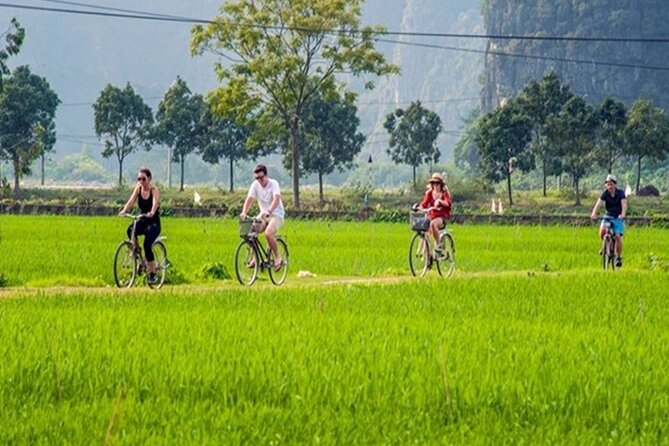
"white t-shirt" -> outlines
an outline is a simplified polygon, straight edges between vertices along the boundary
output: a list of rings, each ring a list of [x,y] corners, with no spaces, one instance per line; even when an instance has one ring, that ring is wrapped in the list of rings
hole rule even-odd
[[[257,200],[261,214],[267,212],[272,202],[273,197],[276,195],[280,195],[280,190],[278,182],[273,179],[269,179],[266,187],[262,187],[258,181],[253,181],[248,192],[247,197],[251,197]],[[285,212],[282,200],[280,200],[278,205],[271,214],[284,219]]]

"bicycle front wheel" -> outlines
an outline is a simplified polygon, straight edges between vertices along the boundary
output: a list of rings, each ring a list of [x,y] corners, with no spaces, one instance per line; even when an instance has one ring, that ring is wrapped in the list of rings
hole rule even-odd
[[[429,236],[424,233],[416,233],[413,237],[410,243],[409,254],[409,264],[412,275],[423,277],[427,272],[431,264],[431,260]]]
[[[288,249],[286,243],[282,239],[276,238],[277,247],[281,260],[281,265],[279,269],[274,268],[274,261],[275,257],[274,253],[270,250],[268,255],[269,275],[272,282],[276,285],[281,285],[285,281],[288,271]]]
[[[447,278],[451,276],[455,268],[455,260],[454,253],[455,251],[453,237],[447,233],[443,233],[440,238],[443,248],[441,252],[436,254],[437,269],[440,275]]]
[[[242,240],[237,247],[235,254],[235,270],[238,281],[244,285],[250,285],[254,283],[258,276],[260,264],[260,260],[254,245],[248,240]]]
[[[157,277],[157,281],[153,282],[147,280],[149,287],[156,289],[160,289],[165,282],[168,265],[167,253],[165,245],[162,242],[158,241],[152,245],[152,249],[154,254],[155,259],[156,267],[155,273]],[[148,273],[147,278],[148,280]]]
[[[615,253],[613,240],[610,234],[605,234],[603,241],[603,252],[602,254],[603,268],[605,271],[609,269],[615,269],[615,264],[614,260]]]
[[[138,260],[135,254],[131,242],[125,241],[120,243],[116,251],[114,259],[114,277],[117,288],[128,288],[132,287],[135,281],[137,273],[137,266]]]

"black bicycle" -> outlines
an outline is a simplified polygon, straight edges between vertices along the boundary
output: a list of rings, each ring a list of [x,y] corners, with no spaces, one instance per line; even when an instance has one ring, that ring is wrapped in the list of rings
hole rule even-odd
[[[449,232],[445,229],[441,230],[439,239],[442,249],[437,249],[433,239],[428,231],[430,223],[426,210],[419,210],[415,209],[409,214],[410,227],[415,233],[411,240],[409,250],[409,264],[411,272],[414,276],[418,276],[423,277],[435,264],[439,275],[446,277],[450,277],[454,271],[455,267],[455,247],[453,238]]]
[[[289,257],[287,244],[280,235],[276,237],[277,246],[281,259],[281,264],[277,269],[274,265],[274,253],[269,249],[265,249],[258,236],[258,234],[262,221],[258,219],[240,219],[239,224],[240,236],[242,239],[236,249],[235,256],[235,269],[237,278],[240,283],[244,285],[252,285],[257,279],[259,272],[266,269],[272,282],[276,285],[280,285],[285,281],[288,271],[288,261]]]
[[[602,220],[602,224],[606,229],[602,242],[600,253],[602,260],[603,269],[606,270],[610,269],[615,271],[616,265],[616,238],[613,229],[613,222],[614,218],[606,216]]]
[[[161,288],[165,281],[167,270],[170,265],[167,256],[167,251],[163,241],[167,238],[160,235],[152,245],[152,249],[155,257],[157,281],[152,282],[148,280],[148,263],[136,237],[136,228],[137,222],[147,216],[144,214],[136,215],[126,214],[125,216],[133,220],[130,240],[121,241],[116,251],[114,258],[114,276],[117,287],[122,288],[131,288],[134,284],[138,276],[145,274],[147,283],[149,287],[157,289]]]

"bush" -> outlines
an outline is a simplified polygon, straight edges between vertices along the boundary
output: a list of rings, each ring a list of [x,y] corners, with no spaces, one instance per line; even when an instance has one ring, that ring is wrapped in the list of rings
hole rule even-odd
[[[211,262],[204,265],[197,274],[198,279],[203,279],[226,280],[231,279],[231,276],[228,272],[226,267],[222,263],[218,262]]]

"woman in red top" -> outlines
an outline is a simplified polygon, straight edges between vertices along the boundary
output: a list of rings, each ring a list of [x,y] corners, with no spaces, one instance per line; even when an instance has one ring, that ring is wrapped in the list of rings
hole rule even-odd
[[[443,176],[438,173],[434,173],[428,181],[429,188],[420,204],[421,208],[427,210],[430,221],[430,226],[429,231],[434,238],[437,244],[437,249],[443,249],[439,244],[439,231],[445,227],[446,220],[450,219],[451,214],[452,200],[449,192],[444,182]]]

